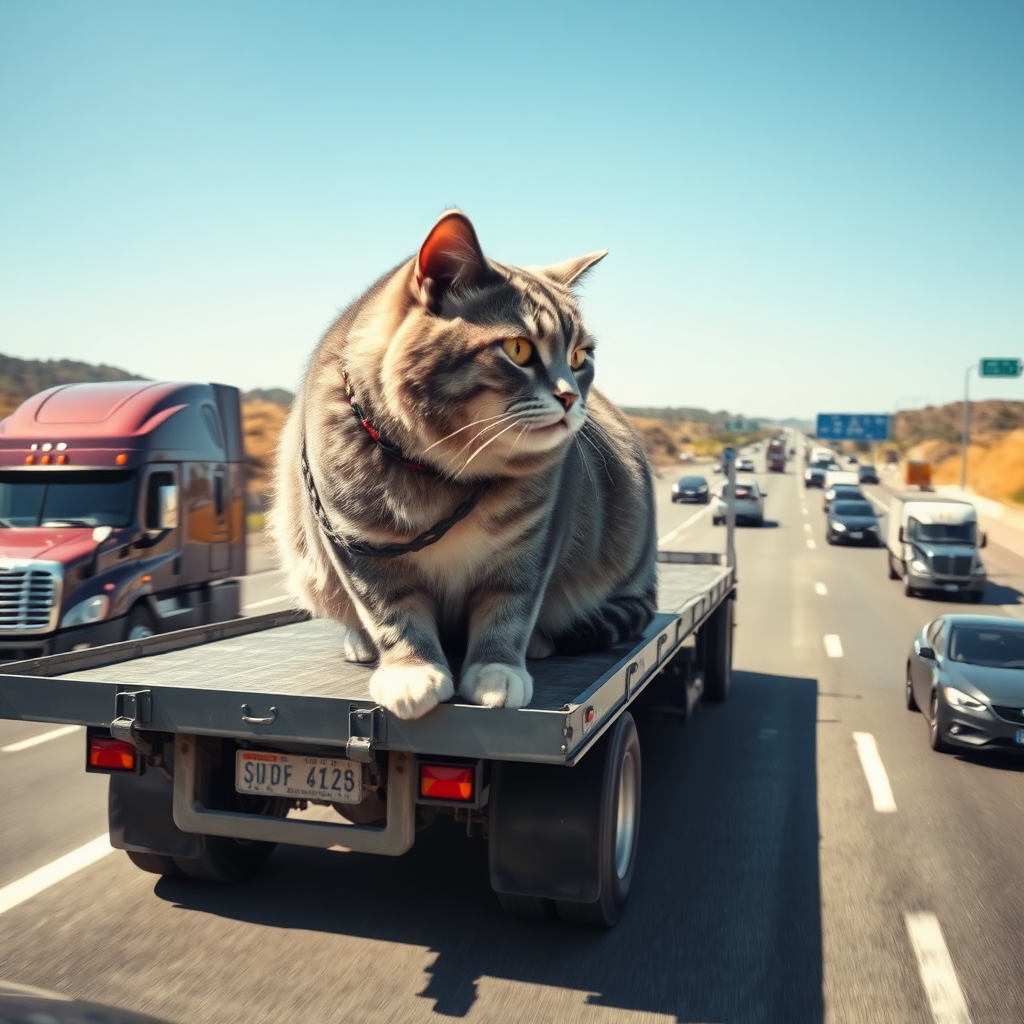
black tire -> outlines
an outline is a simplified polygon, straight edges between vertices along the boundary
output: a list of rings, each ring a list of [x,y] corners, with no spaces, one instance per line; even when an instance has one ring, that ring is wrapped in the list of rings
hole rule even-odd
[[[938,692],[933,690],[931,701],[929,723],[929,743],[933,751],[940,753],[951,753],[955,749],[942,738],[938,721]]]
[[[905,687],[905,699],[907,710],[914,712],[919,712],[920,710],[913,693],[910,664],[908,662],[906,670]]]
[[[205,852],[198,858],[174,858],[175,863],[182,873],[195,880],[222,883],[230,883],[243,881],[253,876],[263,868],[274,851],[276,844],[263,842],[242,840],[226,837],[205,835]]]
[[[835,538],[833,532],[828,532],[826,535],[826,542],[830,545],[835,545]]]
[[[127,850],[126,853],[130,861],[137,867],[143,871],[168,877],[180,877],[183,873],[173,857],[155,854]]]
[[[906,597],[916,597],[917,593],[916,589],[912,587],[908,576],[904,582],[904,593]]]
[[[601,789],[597,820],[593,822],[594,840],[598,845],[600,880],[600,896],[595,903],[580,903],[558,900],[555,904],[559,916],[566,922],[594,927],[610,927],[617,923],[625,909],[634,876],[640,824],[641,779],[640,745],[634,721],[629,712],[624,712],[598,748],[587,757],[603,756],[592,768],[601,772]]]
[[[149,610],[141,605],[136,605],[127,616],[123,640],[137,640],[154,635],[159,632],[155,618]]]
[[[540,897],[525,896],[503,893],[496,893],[499,903],[504,911],[512,916],[534,920],[548,920],[555,917],[555,904],[553,900]]]
[[[721,703],[727,699],[731,683],[731,671],[734,611],[732,598],[727,598],[711,616],[705,625],[701,627],[697,637],[698,659],[704,670],[704,684],[702,700],[709,703]]]
[[[897,580],[900,578],[895,568],[891,553],[889,553],[887,557],[888,567],[888,578],[891,580]]]

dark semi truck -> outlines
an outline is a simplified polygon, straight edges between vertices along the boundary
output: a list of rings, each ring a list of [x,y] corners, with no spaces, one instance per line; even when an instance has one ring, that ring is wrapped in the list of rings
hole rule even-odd
[[[36,394],[0,423],[0,661],[13,661],[146,637],[151,634],[223,621],[239,616],[239,577],[245,573],[244,462],[239,391],[221,384],[132,381],[59,386]]]

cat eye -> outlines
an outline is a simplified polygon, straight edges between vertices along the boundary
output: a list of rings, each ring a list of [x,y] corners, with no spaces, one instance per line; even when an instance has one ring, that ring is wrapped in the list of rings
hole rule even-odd
[[[570,357],[570,363],[571,367],[574,371],[580,369],[584,363],[589,350],[582,348],[577,348],[572,353]]]
[[[531,359],[533,355],[533,346],[531,342],[524,338],[511,338],[503,341],[502,345],[505,352],[514,363],[521,366],[526,365]]]

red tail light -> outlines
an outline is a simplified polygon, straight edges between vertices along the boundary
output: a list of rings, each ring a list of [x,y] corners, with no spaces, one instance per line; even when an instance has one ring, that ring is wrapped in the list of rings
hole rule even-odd
[[[126,771],[134,771],[136,754],[134,746],[128,742],[111,738],[97,737],[89,737],[89,763],[91,767],[113,770]]]
[[[424,764],[420,766],[420,796],[434,800],[455,801],[471,803],[475,800],[475,770],[471,767],[461,767]]]

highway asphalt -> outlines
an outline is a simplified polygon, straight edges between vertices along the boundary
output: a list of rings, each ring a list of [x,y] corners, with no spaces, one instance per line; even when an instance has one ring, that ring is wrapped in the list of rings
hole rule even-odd
[[[804,492],[798,463],[783,474],[758,474],[768,493],[766,526],[737,530],[739,581],[732,694],[723,705],[702,707],[690,723],[650,716],[640,718],[644,787],[638,871],[627,914],[610,933],[514,920],[502,914],[487,883],[486,845],[452,827],[434,827],[400,860],[280,847],[261,877],[237,887],[220,887],[147,876],[114,851],[6,910],[13,882],[83,848],[105,832],[104,779],[83,774],[81,731],[0,755],[6,789],[0,851],[0,977],[145,1012],[182,1024],[282,1022],[517,1021],[542,1022],[775,1022],[997,1024],[1024,1020],[1024,979],[1020,970],[1024,909],[1022,828],[1024,758],[938,755],[929,749],[924,717],[904,710],[902,689],[907,652],[920,626],[942,612],[980,610],[948,600],[909,599],[887,576],[884,550],[827,546],[820,491]],[[668,548],[723,551],[725,528],[712,526],[707,506],[671,505],[669,472],[657,483],[659,534]],[[983,612],[1021,616],[1024,564],[989,547],[986,560],[994,570]],[[280,599],[279,576],[271,570],[246,580],[246,604]],[[0,723],[0,748],[49,733],[52,726]]]

